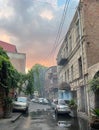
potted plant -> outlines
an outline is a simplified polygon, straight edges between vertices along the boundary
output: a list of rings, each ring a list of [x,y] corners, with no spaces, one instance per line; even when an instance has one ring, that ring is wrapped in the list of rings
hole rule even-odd
[[[73,117],[77,117],[77,105],[74,99],[71,99],[69,102],[69,106],[71,110],[72,115]]]
[[[98,129],[99,130],[99,108],[95,109],[91,109],[91,116],[90,123],[90,127],[94,129]]]

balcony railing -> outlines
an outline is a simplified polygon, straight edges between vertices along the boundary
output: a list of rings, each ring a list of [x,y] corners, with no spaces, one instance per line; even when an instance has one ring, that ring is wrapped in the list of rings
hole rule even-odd
[[[67,62],[68,61],[67,58],[60,57],[57,61],[57,64],[61,66],[65,65]]]

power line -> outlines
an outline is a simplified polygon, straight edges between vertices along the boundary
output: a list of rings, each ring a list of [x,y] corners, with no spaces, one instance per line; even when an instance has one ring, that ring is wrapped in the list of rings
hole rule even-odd
[[[49,57],[54,53],[59,45],[59,41],[61,34],[63,26],[67,12],[70,0],[66,0],[63,13],[59,27],[57,35],[55,41],[55,43],[51,51],[48,56]]]
[[[59,40],[60,38],[63,26],[67,12],[70,0],[66,0],[63,12],[61,20],[58,31],[56,37],[55,42],[52,49],[46,57],[42,58],[42,59],[46,60],[47,59],[54,53],[55,53],[55,52],[57,48],[60,44],[58,44],[62,42]],[[39,0],[32,0],[34,1],[42,3],[51,4],[47,2],[43,2]]]
[[[59,41],[62,30],[62,29],[65,19],[67,12],[68,7],[70,0],[67,1],[67,0],[66,1],[68,2],[66,3],[65,4],[64,10],[63,14],[59,28],[58,33],[56,38],[54,47],[53,48],[52,52],[56,49],[59,42],[57,41]]]

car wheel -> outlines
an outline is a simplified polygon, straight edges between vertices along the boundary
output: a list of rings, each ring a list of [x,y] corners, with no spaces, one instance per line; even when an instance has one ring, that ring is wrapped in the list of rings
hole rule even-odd
[[[24,112],[26,113],[24,114],[28,114],[28,106]]]
[[[55,115],[58,116],[58,113],[56,109],[55,111]]]

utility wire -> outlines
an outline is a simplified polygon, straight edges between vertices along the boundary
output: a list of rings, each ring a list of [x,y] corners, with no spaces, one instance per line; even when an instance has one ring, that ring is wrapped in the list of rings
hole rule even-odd
[[[68,2],[65,3],[64,11],[62,16],[61,23],[60,22],[58,33],[56,38],[54,47],[57,45],[60,37],[61,31],[62,33],[62,28],[64,23],[67,11],[69,2],[71,0],[67,0],[69,1],[65,0]],[[54,48],[53,47],[53,49],[54,49]]]
[[[55,53],[56,50],[59,45],[60,42],[59,41],[61,34],[63,26],[66,16],[69,4],[70,0],[66,0],[63,13],[59,27],[57,35],[55,41],[55,43],[51,51],[48,56],[49,57],[54,53]]]
[[[45,58],[41,58],[45,60],[50,58],[48,57],[51,57],[54,52],[55,54],[55,52],[57,48],[60,44],[58,43],[61,43],[62,40],[59,40],[61,35],[62,30],[64,23],[67,12],[70,0],[66,0],[63,12],[61,20],[58,31],[56,37],[55,42],[52,49],[49,53]],[[48,2],[43,2],[39,0],[32,0],[34,1],[47,4],[51,4]]]

